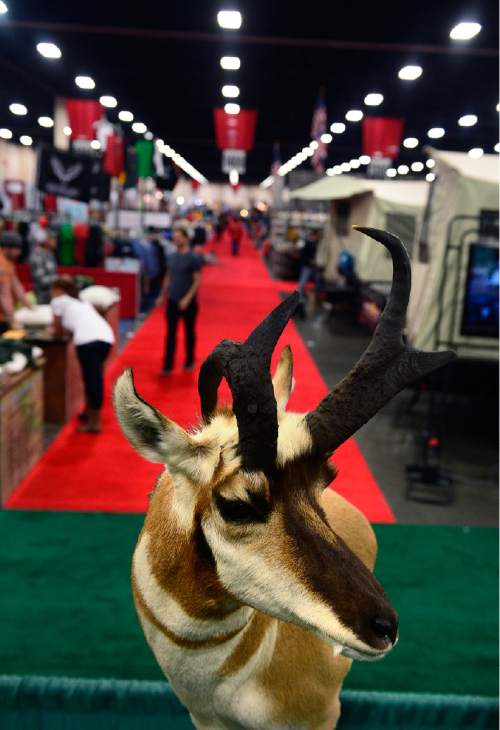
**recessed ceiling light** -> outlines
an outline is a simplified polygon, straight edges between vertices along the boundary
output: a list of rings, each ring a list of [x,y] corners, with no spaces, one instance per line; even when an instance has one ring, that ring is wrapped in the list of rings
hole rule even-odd
[[[317,141],[315,140],[314,140],[310,142],[309,147],[311,150],[315,150],[317,149],[319,145]]]
[[[51,128],[55,125],[53,119],[47,116],[40,116],[38,119],[38,124],[43,127],[47,128]]]
[[[31,146],[33,142],[32,137],[28,135],[22,135],[20,138],[20,143],[25,146]]]
[[[359,159],[359,161],[362,165],[366,165],[370,164],[371,160],[371,157],[368,155],[361,155],[358,159]]]
[[[403,175],[404,175],[408,174],[409,170],[409,168],[407,165],[403,164],[401,165],[399,165],[397,169],[398,174]]]
[[[435,127],[428,130],[427,135],[429,138],[436,139],[442,138],[444,136],[445,132],[444,128],[439,127]]]
[[[321,135],[320,139],[322,143],[328,144],[333,140],[332,135],[328,133],[325,133]]]
[[[101,148],[101,143],[97,140],[92,140],[90,144],[91,148],[95,150],[100,150]]]
[[[108,95],[104,95],[100,97],[99,101],[101,105],[107,108],[115,108],[118,104],[117,100],[114,96]]]
[[[342,166],[338,164],[336,165],[334,165],[333,170],[335,175],[342,174]]]
[[[403,140],[403,145],[405,148],[412,149],[417,147],[419,143],[418,139],[414,137],[408,137]]]
[[[326,174],[329,176],[333,176],[337,173],[335,173],[333,168],[329,168],[326,170]]]
[[[347,162],[341,164],[341,171],[344,172],[349,172],[351,168],[349,163]]]
[[[459,126],[465,127],[469,127],[473,126],[477,123],[478,119],[479,118],[475,115],[471,114],[467,114],[459,118],[458,122]]]
[[[352,122],[356,122],[360,121],[363,117],[363,112],[360,110],[349,110],[346,114],[345,116],[346,120]]]
[[[64,126],[63,131],[64,135],[67,136],[71,136],[72,132],[72,130],[70,126]]]
[[[389,177],[395,177],[397,174],[397,170],[394,168],[388,168],[386,171],[386,176]]]
[[[235,10],[223,10],[218,12],[217,17],[217,22],[221,28],[234,30],[240,28],[242,23],[242,17],[240,12]]]
[[[62,52],[56,44],[49,42],[41,42],[37,44],[36,48],[39,54],[48,59],[60,59],[62,55]]]
[[[342,122],[334,122],[336,123],[332,123],[330,127],[330,131],[335,134],[339,134],[344,132],[346,128],[346,125]]]
[[[398,77],[403,80],[415,80],[419,78],[422,74],[422,67],[415,65],[408,65],[401,68],[398,73]]]
[[[4,14],[8,12],[8,7],[5,2],[2,1],[4,0],[0,0],[0,14]]]
[[[146,140],[151,141],[153,139],[153,135],[150,131],[146,132],[144,136]]]
[[[139,134],[143,134],[147,131],[147,127],[144,123],[140,122],[134,122],[132,125],[132,130],[137,133]]]
[[[10,104],[9,109],[13,114],[21,116],[27,115],[28,111],[27,107],[23,104],[19,103],[14,103]]]
[[[240,106],[236,103],[226,103],[224,107],[225,114],[229,114],[234,115],[239,114],[240,110]]]
[[[237,98],[239,95],[240,91],[238,86],[234,85],[224,85],[222,88],[222,95],[227,98]]]
[[[484,152],[485,151],[481,148],[473,148],[468,151],[468,156],[474,159],[478,159],[483,156]]]
[[[225,56],[220,59],[220,63],[221,67],[225,70],[236,70],[240,69],[240,58],[235,56]]]
[[[5,139],[7,140],[12,138],[13,135],[11,130],[7,128],[0,128],[0,138]]]
[[[431,158],[429,158],[426,162],[426,167],[430,169],[434,168],[435,164],[435,160]]]
[[[352,159],[349,164],[350,164],[351,169],[358,169],[361,165],[360,161],[357,159]]]
[[[499,151],[500,153],[500,143],[496,143],[494,147],[494,151],[498,153]]]
[[[123,110],[118,113],[118,117],[120,121],[127,122],[132,122],[134,118],[134,116],[132,112],[124,110]]]
[[[435,179],[435,174],[431,172],[426,174],[426,181],[431,182],[433,182]]]
[[[370,93],[365,96],[364,101],[365,105],[372,106],[378,106],[383,102],[384,98],[382,94],[378,93]]]
[[[411,170],[414,172],[422,172],[424,169],[424,165],[422,162],[418,161],[417,161],[411,164]]]
[[[91,90],[95,88],[95,82],[91,77],[82,75],[75,77],[75,84],[80,88],[86,90]]]
[[[461,22],[452,28],[449,35],[451,39],[456,40],[469,40],[477,35],[481,30],[481,25],[476,22]]]

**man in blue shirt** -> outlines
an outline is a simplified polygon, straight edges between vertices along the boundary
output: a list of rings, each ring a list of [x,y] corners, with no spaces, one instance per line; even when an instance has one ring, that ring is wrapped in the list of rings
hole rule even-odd
[[[167,271],[163,287],[163,291],[167,293],[167,306],[166,310],[167,330],[166,347],[162,374],[167,375],[172,372],[176,343],[177,326],[180,318],[184,320],[186,348],[185,370],[190,371],[194,366],[194,354],[196,337],[195,332],[196,319],[198,310],[197,293],[200,284],[201,276],[200,271],[202,262],[199,256],[190,249],[188,226],[186,222],[179,222],[174,226],[173,241],[176,247],[176,251],[167,257]]]

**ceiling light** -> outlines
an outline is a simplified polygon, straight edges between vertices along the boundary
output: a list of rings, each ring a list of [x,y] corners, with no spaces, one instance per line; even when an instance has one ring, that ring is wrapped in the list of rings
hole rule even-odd
[[[72,131],[71,127],[67,126],[64,126],[63,131],[64,135],[67,136],[71,136],[72,132]]]
[[[231,185],[237,185],[239,182],[239,174],[236,169],[231,169],[229,173],[229,181]]]
[[[394,168],[388,168],[386,171],[386,176],[391,178],[396,176],[397,174],[397,170]]]
[[[363,117],[363,112],[360,110],[349,110],[346,114],[345,116],[346,120],[352,122],[356,122],[360,121]]]
[[[333,176],[337,173],[335,173],[333,168],[329,168],[326,170],[326,174],[329,176]]]
[[[419,78],[422,74],[422,67],[415,65],[408,65],[401,68],[398,73],[398,77],[403,80],[415,80]]]
[[[315,150],[317,149],[319,145],[317,141],[315,140],[313,140],[309,145],[309,147],[310,149]]]
[[[426,167],[430,169],[434,168],[435,164],[435,160],[431,158],[429,158],[426,162]]]
[[[161,149],[159,150],[161,151],[165,145],[164,140],[158,137],[155,143],[157,148]]]
[[[41,42],[37,44],[36,48],[40,55],[48,59],[58,59],[62,57],[62,53],[58,46],[53,43],[49,42]]]
[[[47,128],[51,128],[54,126],[54,122],[52,118],[47,116],[40,116],[38,119],[38,124],[43,127]]]
[[[179,195],[176,199],[176,202],[178,206],[182,206],[183,205],[185,201],[184,197]]]
[[[0,14],[4,14],[8,12],[8,7],[5,2],[2,1],[4,0],[0,0]]]
[[[433,182],[435,179],[435,174],[431,172],[426,174],[426,181],[431,182]]]
[[[75,82],[78,87],[85,90],[91,90],[95,88],[95,82],[91,77],[87,76],[75,76]]]
[[[132,125],[132,130],[137,133],[139,134],[143,134],[147,131],[147,127],[144,123],[140,122],[134,122]]]
[[[344,172],[349,172],[351,168],[349,163],[346,162],[341,164],[341,171]]]
[[[226,114],[236,115],[239,114],[240,110],[240,106],[236,103],[226,103],[224,107],[224,110]]]
[[[500,112],[500,102],[498,103],[497,103],[496,107],[496,111],[499,112]]]
[[[123,110],[118,113],[118,117],[120,121],[127,122],[132,122],[134,118],[134,117],[133,113],[129,111]]]
[[[357,169],[359,168],[361,164],[358,159],[352,159],[349,164],[350,164],[351,169]]]
[[[104,95],[100,97],[99,101],[101,105],[107,108],[115,108],[118,104],[117,100],[114,96],[108,95]]]
[[[220,59],[220,63],[221,67],[225,70],[236,70],[240,69],[240,58],[235,56],[225,56]]]
[[[442,138],[444,136],[445,132],[444,128],[439,127],[435,127],[428,130],[427,135],[429,138],[436,139]]]
[[[332,140],[332,135],[328,133],[323,133],[320,138],[320,139],[322,143],[329,144]]]
[[[91,148],[95,150],[100,150],[101,148],[101,143],[97,140],[92,140],[90,144]]]
[[[144,136],[147,141],[149,141],[153,140],[153,134],[149,131],[147,131]]]
[[[411,170],[414,172],[422,172],[424,169],[424,165],[422,162],[418,161],[411,164]]]
[[[335,175],[340,174],[342,174],[342,166],[338,164],[336,165],[334,165],[333,170]]]
[[[0,128],[0,138],[6,140],[11,139],[13,135],[11,130],[6,128]]]
[[[23,104],[19,103],[14,103],[10,104],[9,109],[12,112],[10,113],[21,116],[27,115],[28,111],[27,107]]]
[[[494,151],[498,153],[499,151],[500,153],[500,143],[496,143],[494,147]]]
[[[240,12],[235,10],[223,10],[218,12],[217,17],[217,22],[221,28],[235,30],[240,28],[242,23],[242,17]]]
[[[362,155],[358,158],[359,160],[359,161],[362,165],[366,165],[370,164],[371,160],[371,157],[367,155]]]
[[[469,114],[467,115],[463,115],[463,116],[459,118],[458,122],[459,126],[465,127],[469,127],[473,126],[477,123],[478,119],[477,115]]]
[[[403,165],[399,165],[397,169],[398,174],[403,175],[405,175],[409,173],[409,168],[407,165],[401,164]]]
[[[478,159],[483,156],[484,152],[485,151],[481,148],[473,148],[468,151],[468,156],[474,159]]]
[[[405,148],[412,149],[418,146],[419,142],[418,138],[412,137],[408,137],[403,140],[403,145]]]
[[[20,138],[20,143],[25,146],[31,146],[33,141],[31,136],[27,135],[22,135]]]
[[[382,94],[378,93],[370,93],[365,96],[364,100],[364,104],[368,106],[379,106],[383,102],[384,98]]]
[[[477,35],[481,30],[481,25],[476,22],[461,22],[452,28],[449,35],[452,40],[469,40]]]
[[[336,123],[332,123],[330,127],[330,131],[335,134],[339,134],[344,132],[346,128],[345,124],[341,122],[334,122]]]
[[[238,86],[234,85],[224,85],[222,88],[222,95],[227,98],[237,98],[239,95],[240,91]]]

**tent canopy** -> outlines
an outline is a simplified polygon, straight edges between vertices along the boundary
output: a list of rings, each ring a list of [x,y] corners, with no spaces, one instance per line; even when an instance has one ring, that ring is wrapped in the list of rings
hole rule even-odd
[[[292,198],[306,200],[337,200],[349,198],[364,193],[371,193],[380,200],[416,207],[423,207],[426,203],[429,185],[426,181],[404,180],[400,179],[394,180],[381,180],[363,179],[348,175],[339,175],[337,176],[326,176],[308,185],[293,191],[290,196]]]
[[[442,166],[454,170],[464,177],[477,180],[498,184],[499,178],[499,159],[497,154],[488,154],[484,155],[478,159],[472,159],[467,153],[448,151],[442,151],[428,146],[425,151]]]

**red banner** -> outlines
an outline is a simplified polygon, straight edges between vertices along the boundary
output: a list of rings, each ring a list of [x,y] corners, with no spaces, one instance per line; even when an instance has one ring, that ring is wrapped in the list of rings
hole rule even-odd
[[[230,149],[235,149],[249,151],[253,147],[257,115],[256,110],[243,110],[242,108],[238,114],[227,114],[222,107],[214,109],[214,120],[216,141],[216,145],[219,150]]]
[[[113,177],[118,177],[124,168],[124,141],[123,136],[113,133],[107,136],[106,148],[104,152],[103,163],[103,168],[105,173]]]
[[[99,102],[93,100],[67,99],[65,101],[70,126],[72,131],[71,140],[91,140],[95,139],[96,128],[95,125],[101,118],[103,114],[103,108]]]
[[[382,157],[394,159],[398,156],[403,132],[404,120],[399,118],[371,117],[365,117],[363,120],[363,153],[372,157]]]
[[[24,181],[15,179],[4,179],[3,184],[5,193],[9,198],[13,210],[25,209],[26,205],[26,186]]]

